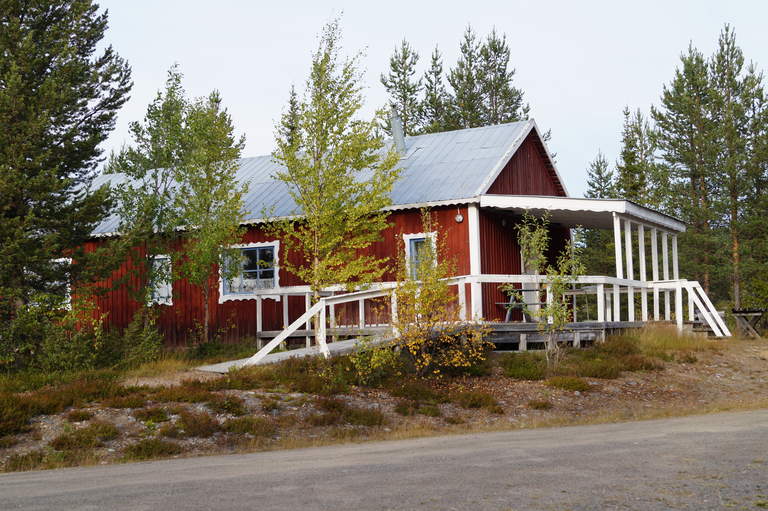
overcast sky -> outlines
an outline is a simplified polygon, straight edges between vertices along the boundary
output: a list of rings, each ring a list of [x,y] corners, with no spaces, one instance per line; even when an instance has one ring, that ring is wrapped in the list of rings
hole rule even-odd
[[[345,51],[365,50],[367,114],[386,103],[386,95],[378,80],[395,45],[405,37],[423,55],[419,65],[423,70],[435,45],[443,51],[446,70],[456,61],[459,41],[468,23],[482,36],[494,27],[508,36],[517,86],[523,90],[539,127],[552,130],[550,150],[557,153],[558,168],[572,197],[584,194],[587,165],[601,149],[612,162],[618,157],[622,107],[647,109],[657,103],[663,84],[670,82],[681,53],[691,41],[708,56],[713,52],[723,23],[732,24],[745,55],[762,69],[768,68],[768,2],[762,1],[566,1],[398,1],[289,1],[105,0],[99,3],[108,9],[110,27],[105,38],[132,65],[134,85],[131,99],[120,112],[117,127],[106,144],[108,151],[128,142],[128,123],[142,118],[147,105],[163,85],[168,68],[176,61],[185,75],[184,85],[191,96],[205,95],[214,88],[220,90],[237,128],[248,140],[243,156],[267,155],[273,148],[273,127],[286,101],[290,85],[303,86],[321,26],[341,11]]]

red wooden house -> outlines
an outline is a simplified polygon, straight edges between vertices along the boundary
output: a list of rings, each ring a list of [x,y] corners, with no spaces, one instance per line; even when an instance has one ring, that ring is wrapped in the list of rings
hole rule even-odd
[[[696,283],[682,280],[677,273],[676,235],[685,226],[674,218],[624,200],[570,199],[534,120],[401,138],[394,142],[401,153],[401,178],[394,187],[389,219],[392,225],[369,251],[395,260],[399,246],[412,258],[431,236],[438,236],[456,262],[457,290],[463,315],[468,319],[492,321],[522,348],[525,344],[525,332],[536,332],[533,325],[510,321],[505,304],[506,298],[499,290],[500,284],[514,282],[523,287],[542,284],[541,276],[529,275],[523,270],[514,226],[524,211],[549,212],[552,223],[552,249],[559,252],[575,226],[613,229],[616,239],[616,275],[583,277],[573,294],[592,301],[595,317],[576,321],[598,332],[612,326],[633,325],[651,319],[684,321],[683,291],[687,291],[689,320],[698,309],[723,336],[723,327],[711,314],[711,305]],[[284,256],[280,241],[265,234],[259,212],[271,208],[276,216],[290,215],[296,210],[284,184],[271,178],[279,166],[268,156],[241,159],[238,178],[249,183],[249,193],[245,200],[247,232],[238,246],[246,257],[240,277],[231,282],[220,282],[211,299],[212,327],[230,339],[249,337],[273,338],[303,316],[309,305],[309,287],[281,267]],[[170,345],[183,345],[196,322],[202,321],[202,293],[182,280],[159,288],[160,326]],[[331,329],[375,330],[388,323],[365,293],[333,305],[325,302],[321,307]],[[138,306],[124,290],[114,290],[99,299],[99,308],[108,315],[110,325],[125,328]],[[115,235],[116,219],[111,219],[98,226],[92,244],[97,246],[105,236]],[[421,233],[420,208],[431,208],[435,233]],[[392,271],[372,291],[380,296],[394,278]],[[310,341],[309,328],[285,333]],[[673,275],[669,274],[670,247]]]

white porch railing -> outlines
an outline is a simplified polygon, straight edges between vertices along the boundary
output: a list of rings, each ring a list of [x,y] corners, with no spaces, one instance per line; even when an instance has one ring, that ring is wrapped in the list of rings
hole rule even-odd
[[[653,294],[653,320],[662,321],[661,303],[664,303],[663,321],[672,320],[671,293],[674,293],[674,317],[679,329],[683,329],[683,291],[688,292],[688,309],[689,321],[694,321],[696,309],[714,334],[719,337],[731,336],[729,330],[698,282],[683,280],[643,281],[603,276],[581,276],[573,279],[573,289],[568,293],[575,297],[594,294],[598,323],[636,321],[636,295],[640,294],[641,308],[640,318],[644,323],[650,320],[648,308],[648,292]],[[338,305],[357,302],[357,325],[345,325],[349,330],[367,328],[365,301],[384,298],[389,301],[389,322],[375,326],[392,328],[392,319],[397,318],[396,282],[382,282],[370,289],[337,295],[323,296],[313,305],[244,363],[252,366],[260,361],[303,326],[308,340],[312,318],[317,317],[317,323],[314,327],[314,335],[319,352],[329,357],[329,350],[326,342],[329,329],[336,334],[343,332],[344,327],[337,326],[335,310]],[[546,294],[547,304],[551,299],[551,293],[546,284],[546,276],[528,275],[467,275],[447,279],[449,286],[457,286],[457,301],[460,319],[478,321],[483,318],[482,284],[513,285],[518,284],[525,293]],[[626,295],[626,319],[622,318],[621,297]],[[467,285],[470,292],[467,300]]]

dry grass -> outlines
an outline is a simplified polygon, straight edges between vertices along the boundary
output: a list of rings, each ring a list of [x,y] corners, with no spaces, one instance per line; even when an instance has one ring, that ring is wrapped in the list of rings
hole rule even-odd
[[[716,351],[720,349],[717,343],[705,337],[691,334],[680,334],[674,326],[650,326],[637,331],[632,337],[637,341],[640,351],[647,356],[652,356],[666,360],[670,360],[670,355],[680,355],[708,351]]]
[[[172,375],[189,370],[196,365],[200,365],[199,363],[172,357],[167,357],[160,360],[144,364],[134,369],[129,370],[124,373],[124,378],[127,380],[142,378],[154,378]]]
[[[165,458],[181,454],[184,451],[182,447],[175,443],[156,438],[148,438],[140,441],[125,448],[123,452],[123,460],[135,460],[133,461]]]
[[[57,450],[76,450],[91,449],[101,446],[106,441],[113,440],[119,436],[119,431],[114,425],[106,422],[94,422],[84,428],[78,429],[70,433],[65,433],[57,437],[50,442],[49,446]]]

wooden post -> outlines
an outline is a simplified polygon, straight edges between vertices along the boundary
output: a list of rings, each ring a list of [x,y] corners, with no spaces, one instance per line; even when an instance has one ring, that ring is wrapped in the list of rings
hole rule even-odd
[[[626,260],[626,264],[627,268],[626,273],[626,278],[630,280],[634,279],[633,257],[632,242],[632,227],[631,222],[627,219],[625,219],[625,238]],[[634,288],[628,285],[627,292],[628,321],[633,322],[635,319]]]
[[[459,317],[461,321],[466,321],[467,317],[466,296],[466,287],[463,280],[458,283],[457,287],[458,295]]]
[[[527,351],[527,334],[523,333],[521,333],[519,337],[519,341],[518,350],[521,351]]]
[[[651,228],[651,246],[652,268],[652,281],[659,281],[658,249],[657,234],[657,228]],[[653,290],[654,312],[654,321],[660,321],[660,296],[658,288],[654,287]]]
[[[263,346],[263,341],[261,337],[261,334],[263,330],[263,310],[262,297],[257,295],[256,300],[256,321],[257,343],[257,350],[260,350]]]
[[[281,300],[282,298],[282,304],[283,326],[284,331],[289,325],[288,295],[282,295]],[[287,337],[280,345],[281,348],[285,349],[287,345]]]
[[[398,316],[398,312],[397,295],[394,289],[391,294],[391,316],[390,323],[392,327],[393,336],[398,337],[399,335],[399,329],[397,328]]]
[[[318,323],[316,326],[316,343],[319,351],[327,358],[331,355],[326,343],[326,307],[323,299],[321,297],[321,303],[323,304],[319,312],[318,319]]]
[[[668,239],[668,233],[665,231],[662,232],[662,257],[663,279],[666,280],[670,280],[669,272]],[[665,313],[665,321],[671,321],[671,308],[670,291],[666,290],[664,291]]]
[[[330,328],[333,329],[337,328],[335,313],[335,304],[331,302],[328,306],[329,310],[328,309]],[[331,337],[332,342],[336,342],[337,337],[334,333]]]
[[[619,285],[613,284],[613,321],[621,321],[620,306],[621,290]]]
[[[688,317],[690,322],[693,323],[695,320],[695,309],[694,302],[693,289],[689,288],[687,289],[688,303]]]
[[[681,331],[683,330],[683,314],[682,291],[682,285],[678,282],[675,287],[675,317],[678,330]]]
[[[638,248],[639,252],[640,280],[645,283],[647,280],[646,264],[645,241],[645,228],[643,224],[638,224]],[[644,323],[648,321],[648,299],[647,290],[644,286],[641,290],[641,319]]]
[[[598,284],[597,287],[596,297],[597,309],[597,318],[598,322],[605,322],[605,288],[604,284]]]
[[[308,311],[311,306],[311,293],[305,293],[305,312]],[[308,333],[305,337],[305,347],[307,348],[311,347],[311,339]],[[305,331],[308,332],[311,327],[311,320],[312,319],[308,318],[305,324]]]
[[[481,257],[480,240],[479,215],[479,206],[471,203],[468,207],[468,217],[469,253],[470,273],[473,277],[482,273],[480,257]],[[483,308],[482,285],[478,282],[472,281],[470,285],[471,300],[472,306],[472,320],[479,321],[483,315]]]
[[[606,292],[606,321],[613,321],[613,314],[612,310],[613,305],[612,294],[611,292]]]
[[[358,300],[358,325],[360,329],[365,328],[365,300],[366,299],[362,298]]]
[[[551,285],[547,285],[546,288],[546,303],[548,307],[552,304],[553,298],[552,290]],[[554,321],[554,318],[550,315],[548,315],[547,319],[547,323],[551,325]]]
[[[615,255],[616,277],[621,279],[624,275],[623,274],[622,255],[621,240],[621,232],[620,217],[615,213],[613,213],[614,240],[615,244]]]
[[[680,280],[679,274],[678,253],[677,240],[677,236],[676,234],[672,236],[672,254],[673,276],[673,280]]]
[[[580,346],[580,332],[578,331],[574,331],[573,334],[573,347],[575,348],[579,348]]]

